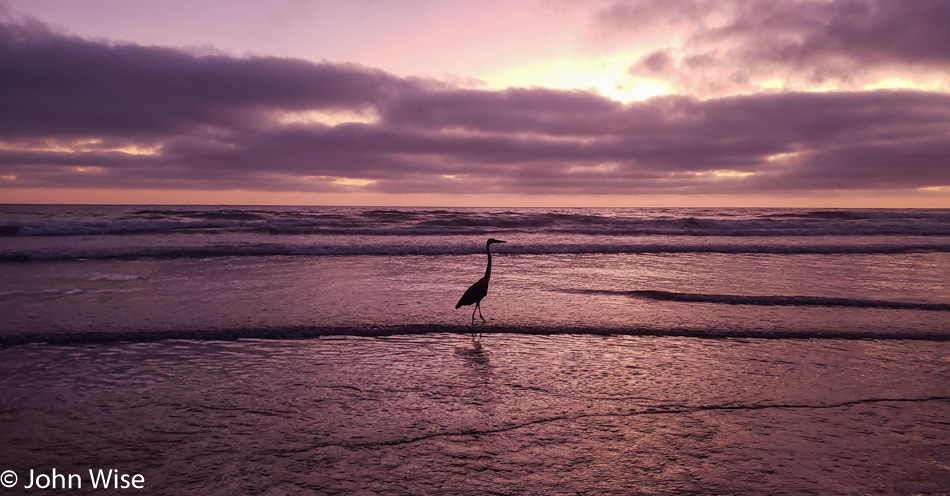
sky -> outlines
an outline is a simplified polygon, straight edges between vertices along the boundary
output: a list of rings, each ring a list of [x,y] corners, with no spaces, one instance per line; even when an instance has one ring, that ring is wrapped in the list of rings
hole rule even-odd
[[[304,204],[340,205],[950,207],[950,29],[950,2],[943,0],[357,0],[346,2],[327,0],[163,0],[0,0],[0,203]]]

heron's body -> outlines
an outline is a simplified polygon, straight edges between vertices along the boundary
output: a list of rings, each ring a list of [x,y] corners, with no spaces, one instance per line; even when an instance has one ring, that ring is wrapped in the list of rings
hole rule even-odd
[[[504,243],[506,242],[493,239],[489,239],[486,244],[486,251],[488,259],[485,274],[482,278],[467,289],[456,305],[456,310],[464,305],[475,305],[472,315],[472,323],[473,325],[476,310],[484,323],[486,321],[481,313],[480,306],[480,302],[487,294],[491,273],[492,256],[490,249],[491,244],[496,243]]]
[[[486,275],[470,287],[463,295],[457,304],[456,309],[464,305],[479,304],[482,299],[487,295],[488,286],[490,277]]]

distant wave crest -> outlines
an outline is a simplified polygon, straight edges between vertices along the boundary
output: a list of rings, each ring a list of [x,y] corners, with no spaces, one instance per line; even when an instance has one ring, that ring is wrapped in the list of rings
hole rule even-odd
[[[79,248],[67,246],[38,250],[21,250],[11,249],[0,251],[0,262],[94,259],[161,259],[286,256],[420,256],[470,255],[483,252],[483,245],[479,243],[452,244],[448,243],[414,244],[387,244],[383,243],[340,245],[267,243],[263,244],[220,244],[201,246],[147,246],[91,247]],[[543,244],[518,245],[509,243],[497,255],[515,254],[526,255],[613,254],[677,254],[700,253],[798,255],[936,253],[950,253],[950,243],[931,243],[860,245],[830,244],[826,245],[740,244],[699,243],[681,244],[648,243],[638,244],[603,244],[591,243],[547,245]]]
[[[814,210],[710,211],[691,209],[669,210],[606,209],[545,211],[532,209],[510,210],[378,209],[290,208],[184,207],[178,208],[141,208],[117,213],[105,210],[96,214],[42,215],[38,213],[6,214],[0,224],[0,237],[132,235],[200,233],[251,232],[279,235],[356,235],[379,236],[430,235],[466,235],[513,232],[535,232],[626,236],[660,235],[669,236],[743,236],[756,237],[789,236],[906,235],[927,236],[950,236],[950,210]]]
[[[938,303],[894,301],[830,297],[806,296],[774,296],[686,293],[652,290],[617,291],[609,290],[582,290],[587,293],[597,293],[620,294],[638,298],[661,301],[739,305],[776,306],[813,306],[900,309],[935,311],[950,311],[950,304]]]

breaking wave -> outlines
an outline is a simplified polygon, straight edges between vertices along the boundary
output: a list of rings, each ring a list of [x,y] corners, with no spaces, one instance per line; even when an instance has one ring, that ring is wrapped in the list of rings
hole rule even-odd
[[[353,235],[380,236],[429,235],[476,235],[511,232],[530,232],[628,236],[658,235],[675,236],[748,236],[755,237],[788,236],[906,235],[927,236],[950,236],[950,211],[944,210],[779,210],[630,209],[563,209],[554,211],[534,209],[505,210],[501,209],[456,210],[438,209],[393,209],[288,207],[258,208],[190,207],[111,210],[99,206],[101,210],[64,215],[60,212],[16,212],[0,222],[0,237],[133,235],[207,233],[264,233],[276,235]]]
[[[482,252],[484,236],[519,239],[498,250],[503,254],[640,254],[657,253],[794,254],[896,254],[916,252],[950,252],[950,210],[817,210],[795,209],[606,209],[471,209],[324,207],[189,207],[0,205],[0,262],[89,259],[154,258],[202,258],[256,256],[339,256],[464,255]]]
[[[933,311],[950,311],[950,304],[940,303],[912,302],[845,298],[835,297],[795,296],[770,296],[686,293],[652,290],[615,291],[609,290],[581,290],[586,293],[601,293],[626,295],[637,298],[661,301],[739,305],[774,306],[814,306],[868,308],[918,310]]]
[[[469,255],[485,252],[482,243],[467,243],[391,244],[378,243],[319,245],[266,243],[262,244],[245,243],[232,245],[216,244],[204,246],[151,246],[139,244],[133,246],[59,247],[31,250],[19,250],[11,249],[0,251],[0,262],[44,261],[90,259],[162,259],[287,256],[438,256]],[[903,243],[868,245],[831,244],[825,245],[751,244],[686,243],[601,244],[593,243],[567,244],[509,244],[495,253],[499,256],[513,255],[656,254],[720,253],[725,254],[820,255],[933,253],[950,252],[950,243]]]
[[[338,336],[351,337],[378,337],[400,335],[435,334],[455,334],[467,336],[473,331],[470,325],[448,325],[418,324],[394,326],[335,326],[331,327],[299,326],[260,328],[251,327],[150,330],[129,330],[40,332],[0,334],[0,346],[32,344],[95,344],[121,342],[148,342],[172,340],[221,341],[244,339],[313,339]],[[715,329],[628,327],[586,327],[570,326],[552,327],[530,326],[492,326],[478,328],[484,335],[499,334],[555,335],[561,334],[678,337],[709,339],[845,339],[849,340],[868,339],[950,341],[950,334],[907,331],[838,331],[742,329]]]

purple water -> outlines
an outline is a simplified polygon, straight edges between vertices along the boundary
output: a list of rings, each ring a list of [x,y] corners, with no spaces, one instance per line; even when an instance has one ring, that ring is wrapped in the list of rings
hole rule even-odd
[[[482,305],[495,332],[558,332],[643,334],[928,337],[950,335],[950,210],[624,209],[404,209],[283,207],[2,206],[0,210],[0,308],[6,317],[0,325],[0,342],[145,340],[166,337],[277,337],[340,334],[374,335],[437,331],[465,332],[471,316],[453,306],[464,290],[484,273],[484,241],[490,236],[508,241],[497,246],[490,293]]]
[[[460,494],[631,494],[830,494],[935,494],[950,488],[948,421],[950,410],[950,361],[946,342],[891,340],[715,340],[677,337],[561,335],[552,336],[490,335],[479,348],[455,333],[375,338],[344,337],[306,340],[176,341],[90,345],[25,345],[0,349],[0,391],[3,395],[3,466],[25,477],[31,469],[77,473],[104,467],[144,475],[148,494]]]
[[[144,474],[147,494],[352,494],[775,493],[941,493],[950,485],[950,210],[626,209],[404,209],[285,207],[0,206],[0,427],[0,470],[14,470],[21,490],[31,471],[83,473],[100,468]],[[464,289],[483,275],[487,237],[508,241],[494,247],[491,286],[481,308],[488,323],[470,326],[472,307],[454,308]],[[85,475],[76,494],[93,492]],[[473,328],[485,333],[479,345],[470,340]]]

